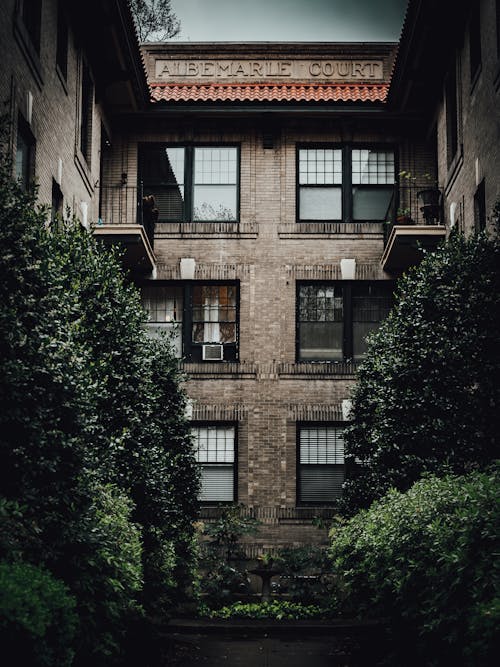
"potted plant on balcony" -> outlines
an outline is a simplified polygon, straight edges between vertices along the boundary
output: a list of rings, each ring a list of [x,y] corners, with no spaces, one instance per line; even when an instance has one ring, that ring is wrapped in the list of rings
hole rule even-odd
[[[396,218],[396,223],[399,225],[410,225],[414,224],[414,220],[411,216],[411,210],[408,208],[398,208]]]

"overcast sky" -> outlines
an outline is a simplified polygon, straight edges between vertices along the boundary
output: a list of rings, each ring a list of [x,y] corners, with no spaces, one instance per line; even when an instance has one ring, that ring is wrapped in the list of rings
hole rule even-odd
[[[406,0],[172,0],[172,7],[181,23],[181,32],[174,40],[187,41],[398,41],[406,6]]]

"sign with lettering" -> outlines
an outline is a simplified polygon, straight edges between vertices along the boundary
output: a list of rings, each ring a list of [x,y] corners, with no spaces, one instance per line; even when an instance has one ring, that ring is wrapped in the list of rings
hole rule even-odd
[[[330,81],[383,80],[383,61],[379,60],[252,60],[231,60],[227,59],[213,60],[204,60],[156,59],[156,81],[224,81],[240,82],[257,81],[318,81],[325,82]]]

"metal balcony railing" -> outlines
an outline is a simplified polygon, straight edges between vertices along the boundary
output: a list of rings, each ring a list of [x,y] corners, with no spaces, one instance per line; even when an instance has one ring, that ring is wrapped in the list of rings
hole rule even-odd
[[[390,237],[393,227],[402,225],[421,226],[440,226],[444,225],[442,189],[431,187],[428,183],[420,185],[416,184],[395,186],[393,196],[388,209],[388,217],[384,225],[384,236],[386,244]]]
[[[143,227],[152,249],[154,245],[154,237],[155,225],[158,214],[153,201],[149,198],[143,198],[142,184],[138,187],[123,186],[119,184],[114,186],[99,186],[99,214],[98,225],[139,225]]]

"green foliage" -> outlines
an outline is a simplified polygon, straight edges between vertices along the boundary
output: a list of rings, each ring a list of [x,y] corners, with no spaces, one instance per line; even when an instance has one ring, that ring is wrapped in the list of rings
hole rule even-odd
[[[76,554],[71,568],[80,575],[70,584],[78,600],[77,608],[81,621],[82,628],[77,655],[77,664],[108,664],[119,657],[128,625],[141,611],[136,601],[138,595],[142,588],[142,550],[140,526],[132,523],[133,504],[115,485],[96,485],[92,504],[86,517],[88,538],[81,542],[89,550]]]
[[[470,470],[484,468],[498,453],[498,434],[500,354],[500,242],[482,234],[465,238],[457,233],[403,278],[398,285],[395,307],[378,331],[371,337],[368,354],[361,368],[353,396],[353,422],[345,431],[346,461],[352,472],[345,484],[341,507],[345,513],[352,513],[384,494],[391,486],[405,490],[425,472],[444,474],[451,472],[461,474]]]
[[[215,522],[206,524],[205,527],[205,532],[211,539],[209,543],[209,547],[222,553],[228,562],[242,555],[241,554],[238,543],[241,537],[248,535],[252,535],[256,533],[260,524],[258,520],[251,516],[245,515],[243,506],[233,505],[226,508]]]
[[[331,562],[326,548],[312,546],[308,547],[287,547],[280,550],[277,555],[279,562],[279,584],[276,590],[285,595],[294,602],[309,604],[330,600],[333,594],[334,584],[331,574]]]
[[[328,614],[326,610],[316,605],[305,605],[293,602],[274,600],[276,601],[257,603],[244,603],[238,602],[214,611],[207,612],[206,615],[210,618],[230,619],[235,618],[260,619],[289,620],[294,620],[318,618],[323,618]]]
[[[74,598],[69,594],[65,585],[43,569],[26,563],[12,563],[0,562],[0,638],[4,656],[15,656],[16,664],[49,667],[71,667],[73,658],[72,645],[77,624]]]
[[[209,538],[202,543],[200,560],[199,564],[201,573],[199,585],[200,593],[212,608],[217,608],[250,593],[250,582],[247,570],[240,567],[238,562],[246,557],[240,546],[240,539],[246,535],[252,535],[257,532],[260,522],[253,517],[246,515],[243,507],[238,505],[232,505],[225,508],[218,519],[211,523],[199,524],[199,529]]]
[[[344,526],[332,530],[331,556],[335,573],[342,577],[342,599],[339,609],[345,613],[389,618],[395,637],[399,637],[404,652],[410,644],[415,652],[416,664],[437,665],[457,664],[475,666],[493,664],[500,608],[498,559],[500,526],[500,513],[498,504],[500,475],[498,467],[487,473],[471,473],[467,476],[424,479],[416,483],[404,494],[393,489],[384,497],[346,522]]]
[[[92,655],[93,665],[118,655],[124,619],[142,606],[148,618],[165,619],[190,586],[195,564],[194,531],[198,478],[185,411],[185,398],[175,357],[168,342],[148,340],[138,290],[126,280],[117,254],[108,252],[74,220],[48,228],[46,211],[36,205],[35,196],[22,192],[11,176],[11,164],[0,156],[0,335],[0,457],[0,520],[9,533],[0,539],[1,555],[8,560],[23,559],[46,566],[57,578],[63,580],[77,597],[79,614],[85,619],[78,655]],[[110,636],[95,639],[99,627]]]

